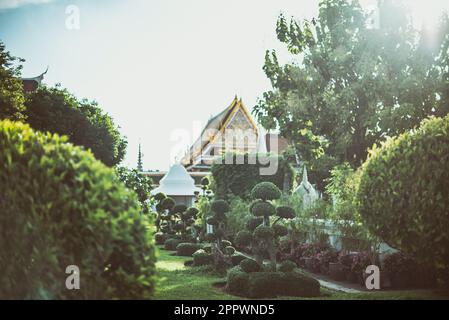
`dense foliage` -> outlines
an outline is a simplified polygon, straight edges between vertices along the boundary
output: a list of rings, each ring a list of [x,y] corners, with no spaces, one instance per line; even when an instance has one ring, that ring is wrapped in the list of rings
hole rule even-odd
[[[116,170],[120,180],[124,183],[127,188],[134,191],[137,195],[142,208],[143,213],[149,213],[150,209],[150,202],[149,204],[150,196],[150,192],[152,188],[152,181],[150,177],[144,175],[136,169],[130,169],[123,167],[118,167]]]
[[[449,207],[449,115],[444,118],[436,118],[424,121],[420,127],[414,131],[405,133],[394,139],[390,139],[380,147],[374,147],[370,154],[369,158],[362,167],[358,197],[360,213],[367,227],[375,234],[392,246],[401,249],[406,253],[438,268],[444,280],[448,283],[449,267],[449,221],[448,217]]]
[[[211,170],[214,182],[214,192],[217,197],[222,198],[227,198],[231,195],[238,196],[244,199],[249,199],[251,189],[260,182],[267,181],[274,183],[279,189],[284,190],[286,186],[287,190],[291,190],[294,176],[293,170],[289,162],[282,157],[274,157],[272,161],[277,161],[278,169],[274,175],[261,175],[260,169],[266,166],[259,163],[253,164],[249,161],[249,154],[242,155],[243,159],[243,164],[237,164],[237,159],[232,166],[224,163],[213,163]],[[231,155],[236,159],[237,155]]]
[[[272,90],[265,92],[255,108],[256,116],[266,129],[279,129],[282,135],[292,141],[301,160],[308,163],[311,177],[316,176],[321,178],[312,180],[320,184],[334,165],[349,162],[355,169],[366,159],[368,149],[374,143],[412,128],[429,115],[444,116],[449,112],[448,50],[449,46],[449,18],[444,14],[437,31],[433,35],[425,29],[421,31],[414,30],[405,7],[400,1],[388,0],[379,2],[380,24],[374,26],[369,22],[370,16],[361,7],[358,1],[340,0],[321,0],[318,16],[310,21],[289,20],[282,15],[278,19],[276,30],[278,38],[297,59],[292,63],[282,65],[274,51],[266,52],[264,70],[272,85]],[[321,191],[325,185],[319,185]]]
[[[51,299],[146,298],[152,295],[155,256],[148,221],[140,212],[140,206],[134,193],[127,191],[114,172],[95,159],[92,154],[68,143],[66,138],[48,134],[36,133],[27,125],[4,121],[0,123],[0,187],[2,194],[0,198],[0,268],[2,272],[0,279],[0,297],[4,299]],[[65,285],[66,277],[65,270],[68,265],[77,265],[80,270],[80,290],[67,290]]]
[[[0,40],[0,119],[23,120],[25,119],[25,104],[24,106],[25,99],[23,91],[22,83],[20,79],[20,74],[22,67],[20,64],[16,65],[16,63],[24,62],[23,60],[12,56],[10,54],[5,48],[5,46]]]
[[[52,88],[43,86],[31,93],[27,96],[26,105],[27,109],[26,113],[27,117],[27,121],[33,129],[45,132],[47,131],[68,136],[70,141],[76,145],[85,147],[91,150],[97,159],[101,161],[108,166],[113,166],[119,164],[123,159],[125,155],[127,143],[126,139],[120,135],[118,128],[114,123],[111,117],[103,111],[96,102],[90,102],[86,100],[80,100],[66,90],[57,86]]]

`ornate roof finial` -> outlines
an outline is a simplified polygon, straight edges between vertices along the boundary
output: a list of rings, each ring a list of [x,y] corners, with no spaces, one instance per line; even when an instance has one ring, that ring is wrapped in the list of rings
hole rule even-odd
[[[303,174],[303,178],[301,179],[305,182],[308,182],[308,177],[306,165],[304,165]]]

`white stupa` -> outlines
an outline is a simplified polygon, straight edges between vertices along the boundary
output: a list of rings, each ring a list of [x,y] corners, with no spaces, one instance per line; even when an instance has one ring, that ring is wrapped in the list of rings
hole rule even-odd
[[[304,167],[302,180],[300,184],[294,192],[296,194],[300,196],[302,200],[302,204],[304,208],[307,208],[311,206],[315,201],[319,199],[320,196],[319,193],[308,180],[307,169],[305,165]]]
[[[174,164],[160,181],[160,185],[156,188],[151,191],[151,194],[154,195],[161,192],[162,193],[173,198],[177,204],[184,204],[188,206],[192,206],[195,196],[195,191],[201,192],[202,190],[195,186],[193,178],[189,175],[184,166],[180,164]]]

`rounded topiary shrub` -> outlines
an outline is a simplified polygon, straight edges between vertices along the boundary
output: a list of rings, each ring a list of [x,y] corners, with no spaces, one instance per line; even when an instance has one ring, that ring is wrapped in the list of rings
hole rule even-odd
[[[249,277],[248,273],[244,272],[239,266],[237,266],[228,270],[227,277],[227,288],[226,286],[227,291],[233,294],[243,296],[247,296],[248,292],[249,282]]]
[[[252,233],[246,230],[242,230],[237,233],[235,240],[236,245],[239,247],[243,247],[248,246],[250,245],[252,240]]]
[[[158,245],[163,245],[165,242],[169,237],[169,235],[161,232],[159,232],[155,234],[155,243]]]
[[[176,246],[177,255],[180,256],[192,256],[197,250],[201,249],[202,245],[201,244],[189,243],[181,243]]]
[[[273,183],[269,182],[261,182],[256,185],[252,190],[251,195],[253,199],[262,199],[263,201],[279,199],[281,196],[281,192],[279,188]]]
[[[193,258],[193,265],[195,266],[199,266],[208,265],[212,263],[212,254],[205,251],[206,250],[200,249],[195,252],[194,252],[192,256]]]
[[[255,200],[251,205],[250,209],[252,214],[255,216],[261,217],[266,216],[271,216],[276,214],[276,209],[271,203],[260,200]]]
[[[181,241],[183,240],[172,238],[165,240],[164,246],[165,250],[174,251],[176,251],[177,246],[184,241]]]
[[[127,190],[116,176],[114,171],[95,159],[91,153],[68,143],[65,137],[34,132],[27,125],[4,121],[0,123],[0,241],[0,299],[81,299],[144,298],[152,296],[155,256],[152,236],[146,216],[140,214],[140,207],[136,195]],[[80,271],[80,290],[66,290],[66,267],[76,265]]]
[[[259,225],[254,231],[253,235],[256,240],[270,240],[274,238],[274,232],[272,228],[264,225]]]
[[[278,294],[278,289],[281,278],[281,272],[255,272],[249,274],[248,291],[248,296],[252,298],[275,298]]]
[[[295,210],[291,207],[287,206],[280,206],[276,208],[276,212],[279,217],[286,219],[291,219],[295,218],[296,214]]]
[[[449,115],[444,118],[436,118],[424,121],[421,127],[411,132],[405,133],[394,139],[390,139],[379,148],[371,150],[369,158],[363,165],[361,169],[359,186],[357,196],[360,214],[369,230],[393,247],[400,249],[405,253],[425,263],[439,268],[440,274],[440,279],[449,285],[449,220],[448,216],[449,208]]]
[[[277,224],[272,226],[273,231],[276,237],[282,237],[288,235],[288,228],[286,226]]]
[[[290,272],[294,270],[297,266],[296,263],[290,260],[285,260],[287,261],[283,261],[279,266],[278,270],[282,272]]]
[[[246,259],[246,256],[243,255],[239,253],[234,253],[231,257],[231,262],[233,266],[237,266],[241,263],[240,262]]]
[[[248,273],[257,272],[261,270],[261,267],[255,260],[251,259],[245,259],[241,261],[239,265],[242,270]]]
[[[320,286],[319,282],[315,279],[308,276],[298,271],[294,271],[292,272],[280,272],[281,275],[278,284],[277,283],[278,294],[284,296],[309,297],[316,297],[320,295]]]

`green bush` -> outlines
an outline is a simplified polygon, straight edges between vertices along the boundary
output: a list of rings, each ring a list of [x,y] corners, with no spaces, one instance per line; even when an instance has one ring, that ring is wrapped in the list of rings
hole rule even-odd
[[[229,212],[230,208],[228,203],[226,201],[222,200],[216,200],[212,202],[211,206],[211,210],[216,213],[225,213]]]
[[[165,250],[174,251],[176,251],[177,246],[184,241],[181,241],[183,240],[172,238],[165,240],[164,246]]]
[[[180,256],[191,256],[198,250],[202,248],[202,246],[201,244],[189,243],[181,243],[176,246],[177,255]]]
[[[236,251],[236,249],[232,246],[226,246],[224,249],[225,254],[230,255],[234,254]]]
[[[275,184],[282,190],[284,186],[284,181],[286,177],[290,178],[287,184],[290,191],[293,183],[294,172],[289,162],[282,157],[273,157],[273,161],[278,161],[278,169],[274,175],[261,175],[260,172],[261,164],[249,164],[247,153],[244,160],[244,164],[228,165],[225,162],[213,164],[211,170],[214,182],[214,192],[217,197],[224,198],[233,195],[245,199],[249,199],[251,190],[258,182],[269,181]]]
[[[275,225],[273,225],[272,228],[276,237],[282,237],[288,235],[288,230],[286,226],[277,224]]]
[[[273,229],[270,227],[265,226],[263,225],[259,225],[255,230],[253,235],[256,240],[264,240],[268,241],[274,239],[275,234],[274,233]]]
[[[154,288],[155,254],[147,217],[140,214],[140,206],[134,193],[127,191],[114,172],[95,159],[91,153],[67,143],[66,137],[33,132],[27,125],[5,121],[0,124],[0,213],[0,299],[79,299],[146,298],[151,296]],[[68,265],[78,265],[81,275],[81,290],[67,290],[65,284],[65,270]]]
[[[263,217],[251,217],[248,221],[246,225],[247,229],[251,231],[254,231],[257,227],[263,223]]]
[[[250,274],[249,275],[248,292],[248,296],[252,298],[273,298],[277,296],[279,291],[278,287],[281,280],[281,272],[255,272]]]
[[[276,214],[276,209],[271,203],[260,200],[255,200],[251,205],[251,212],[253,215],[258,217],[271,216]]]
[[[280,206],[276,208],[276,214],[280,217],[286,219],[291,219],[295,218],[296,214],[295,210],[292,207],[288,206]]]
[[[233,266],[237,266],[241,263],[240,262],[246,259],[246,256],[243,255],[239,253],[234,253],[231,257],[231,262]]]
[[[251,192],[251,195],[253,199],[261,199],[264,201],[275,200],[280,198],[281,196],[281,192],[279,187],[274,184],[270,182],[262,182],[255,185]]]
[[[449,226],[449,115],[444,118],[436,118],[424,121],[421,127],[411,132],[405,133],[394,139],[390,139],[379,148],[373,148],[367,161],[363,164],[357,197],[359,204],[360,214],[370,231],[392,246],[417,259],[422,263],[435,266],[438,270],[440,278],[444,283],[449,284]]]
[[[242,270],[248,273],[257,272],[261,270],[261,267],[255,260],[251,259],[245,259],[241,261],[239,265]]]
[[[195,252],[194,252],[192,256],[193,258],[193,265],[196,266],[210,265],[212,263],[213,259],[211,253],[209,253],[202,249],[200,249]]]
[[[155,234],[155,243],[158,245],[164,245],[165,241],[169,238],[169,235],[161,232],[159,232]]]
[[[290,272],[294,270],[297,266],[296,263],[290,260],[285,260],[287,261],[283,261],[279,266],[278,270],[282,272]]]
[[[233,294],[239,295],[242,296],[246,296],[248,291],[249,279],[249,275],[242,270],[239,266],[237,266],[228,270],[227,277],[227,288],[226,286],[227,291]]]
[[[320,285],[318,281],[298,271],[291,272],[282,272],[277,286],[278,290],[278,294],[284,296],[307,297],[316,297],[320,295]]]
[[[235,239],[235,242],[238,247],[243,247],[248,246],[250,245],[252,240],[252,233],[246,230],[241,230],[243,231],[238,232]]]

